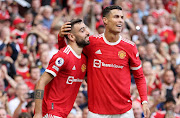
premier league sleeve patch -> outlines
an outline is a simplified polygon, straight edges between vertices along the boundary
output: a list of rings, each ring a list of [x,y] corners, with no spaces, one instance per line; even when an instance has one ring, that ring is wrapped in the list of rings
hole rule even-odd
[[[61,67],[64,63],[64,59],[60,57],[58,58],[57,58],[55,62],[56,66]]]

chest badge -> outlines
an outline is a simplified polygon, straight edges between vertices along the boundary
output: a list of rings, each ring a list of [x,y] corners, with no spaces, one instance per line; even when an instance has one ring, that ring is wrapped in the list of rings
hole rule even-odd
[[[120,59],[124,59],[126,56],[126,52],[122,50],[118,52],[118,55]]]
[[[84,63],[81,67],[82,72],[85,72],[86,68],[86,65]]]

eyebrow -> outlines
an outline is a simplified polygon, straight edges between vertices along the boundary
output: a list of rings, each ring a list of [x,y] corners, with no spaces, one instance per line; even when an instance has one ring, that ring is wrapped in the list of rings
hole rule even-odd
[[[81,31],[83,29],[85,29],[85,27],[83,27],[78,30]]]

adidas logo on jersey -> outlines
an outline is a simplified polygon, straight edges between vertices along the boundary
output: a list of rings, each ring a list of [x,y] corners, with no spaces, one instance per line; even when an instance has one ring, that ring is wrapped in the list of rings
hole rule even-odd
[[[76,70],[75,64],[72,69],[72,70]]]
[[[95,54],[102,54],[101,50],[100,49],[96,51]]]

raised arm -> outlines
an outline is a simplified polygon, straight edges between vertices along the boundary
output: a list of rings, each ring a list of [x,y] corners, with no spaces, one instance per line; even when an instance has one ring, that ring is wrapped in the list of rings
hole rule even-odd
[[[58,36],[58,43],[59,49],[60,49],[65,46],[67,45],[65,40],[64,35],[68,35],[69,33],[70,30],[71,32],[71,27],[70,22],[66,22],[65,24],[61,26]]]
[[[46,72],[45,71],[36,85],[35,94],[35,114],[33,118],[42,118],[42,101],[44,93],[44,89],[45,87],[54,77],[50,74]]]

